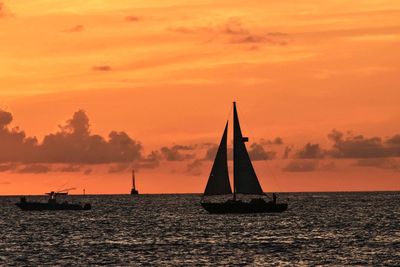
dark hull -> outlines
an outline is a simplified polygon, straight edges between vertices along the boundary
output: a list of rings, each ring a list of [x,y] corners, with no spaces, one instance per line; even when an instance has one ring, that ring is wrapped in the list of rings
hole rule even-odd
[[[88,210],[92,209],[90,204],[86,204],[83,206],[79,204],[58,203],[54,203],[52,204],[48,203],[36,202],[20,202],[15,204],[20,208],[25,211],[33,211],[54,210]]]
[[[289,204],[283,203],[277,203],[261,201],[241,202],[243,201],[228,201],[224,203],[211,203],[203,202],[201,203],[202,207],[210,213],[213,214],[239,213],[279,213],[287,210]]]

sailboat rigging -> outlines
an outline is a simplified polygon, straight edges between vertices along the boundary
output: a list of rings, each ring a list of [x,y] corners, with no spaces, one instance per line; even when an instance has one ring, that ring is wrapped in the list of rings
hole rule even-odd
[[[286,203],[276,203],[276,197],[273,193],[273,201],[267,202],[260,197],[253,199],[249,202],[245,202],[237,199],[237,194],[243,194],[264,196],[264,194],[252,164],[248,153],[245,144],[248,140],[248,137],[243,137],[240,126],[236,105],[235,101],[233,104],[233,183],[233,191],[230,187],[227,159],[227,145],[228,123],[227,121],[225,128],[211,171],[204,193],[201,204],[204,209],[211,213],[247,213],[270,212],[282,212],[286,210],[288,206]],[[223,195],[228,195],[232,193],[234,198],[222,203],[207,202],[203,201],[204,197],[208,196]]]

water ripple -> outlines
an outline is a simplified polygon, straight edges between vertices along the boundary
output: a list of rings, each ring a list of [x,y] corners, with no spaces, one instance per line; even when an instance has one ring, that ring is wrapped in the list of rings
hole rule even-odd
[[[71,201],[91,202],[94,208],[90,211],[38,212],[22,212],[13,205],[19,199],[14,197],[0,197],[0,265],[134,265],[153,265],[157,266],[192,265],[210,266],[221,265],[259,266],[272,265],[384,265],[393,266],[400,265],[400,193],[396,192],[384,193],[334,193],[290,194],[290,206],[287,212],[277,215],[260,214],[244,215],[208,215],[199,204],[199,195],[143,195],[134,197],[128,196],[88,196],[83,199],[75,195]]]

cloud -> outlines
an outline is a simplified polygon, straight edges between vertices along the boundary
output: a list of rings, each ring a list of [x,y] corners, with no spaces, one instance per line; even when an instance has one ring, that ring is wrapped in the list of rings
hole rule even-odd
[[[102,65],[98,66],[95,66],[91,69],[94,71],[100,71],[105,72],[110,71],[112,70],[111,66],[107,65]]]
[[[13,163],[7,163],[5,164],[0,164],[0,172],[13,171],[17,169],[17,164]]]
[[[80,171],[82,167],[81,165],[74,164],[70,164],[68,165],[63,167],[58,170],[61,172],[78,172]]]
[[[390,145],[399,145],[400,147],[400,134],[397,134],[391,137],[386,140],[386,143]]]
[[[320,148],[320,145],[318,144],[307,143],[303,148],[296,153],[296,157],[306,159],[314,159],[323,158],[326,152]]]
[[[152,151],[152,152],[139,162],[133,165],[136,166],[134,167],[141,169],[139,168],[153,169],[159,166],[160,165],[160,161],[162,157],[159,151]]]
[[[21,131],[16,127],[9,130],[9,125],[12,121],[13,117],[11,113],[0,109],[0,145],[1,149],[0,158],[0,162],[6,162],[29,161],[36,151],[37,143],[37,139],[35,138],[26,137],[25,131]]]
[[[125,17],[125,20],[131,22],[136,22],[140,20],[140,17],[131,15],[132,16],[129,16]]]
[[[12,121],[12,113],[0,109],[0,146],[3,150],[0,154],[0,162],[17,162],[40,163],[92,164],[109,163],[117,163],[139,161],[142,159],[142,145],[138,141],[131,139],[127,133],[114,131],[110,132],[107,140],[101,136],[91,134],[90,129],[89,119],[85,111],[81,110],[75,112],[71,119],[67,120],[65,124],[59,127],[59,131],[45,136],[41,144],[38,143],[36,138],[26,137],[25,133],[17,128],[9,129],[9,125]]]
[[[370,158],[366,159],[358,159],[355,165],[357,166],[366,167],[372,167],[397,171],[400,171],[400,161],[393,158]]]
[[[218,149],[218,145],[216,144],[212,144],[206,151],[206,155],[205,153],[204,159],[207,160],[213,161],[214,160]]]
[[[82,25],[77,25],[73,27],[68,29],[64,30],[64,32],[69,33],[77,33],[81,32],[85,30],[85,27]]]
[[[283,139],[280,137],[276,137],[276,138],[272,140],[261,138],[260,140],[260,144],[263,145],[280,145],[284,144]]]
[[[276,156],[276,152],[274,151],[266,151],[263,146],[259,143],[252,143],[248,152],[250,157],[252,161],[266,160],[270,160],[275,158]],[[206,153],[203,159],[205,160],[209,160],[213,161],[215,158],[218,149],[218,145],[217,144],[213,144],[209,146],[209,147],[206,151]],[[229,147],[227,152],[228,160],[232,160],[233,156],[233,149]]]
[[[195,155],[194,154],[182,153],[181,150],[191,150],[193,149],[185,146],[175,145],[171,147],[167,147],[165,146],[160,149],[160,150],[162,157],[168,161],[181,161],[194,158]]]
[[[248,152],[251,159],[251,160],[255,161],[264,160],[270,160],[276,157],[276,152],[272,151],[266,151],[261,144],[257,143],[253,143],[252,145],[251,143],[250,149]]]
[[[12,122],[13,118],[12,114],[9,112],[2,110],[0,110],[0,129],[5,127]]]
[[[284,46],[289,44],[290,40],[289,35],[285,33],[279,32],[275,32],[261,31],[256,33],[244,26],[243,22],[238,18],[229,18],[225,23],[218,25],[211,25],[194,27],[190,28],[186,27],[176,27],[170,28],[167,30],[183,34],[197,34],[195,35],[203,34],[218,40],[229,43],[234,44],[250,43],[251,44],[266,44],[280,46]]]
[[[315,143],[308,143],[302,148],[295,153],[294,157],[304,159],[337,158],[373,158],[396,157],[400,157],[400,135],[398,134],[392,136],[385,139],[376,136],[374,137],[365,137],[362,135],[355,135],[349,131],[345,133],[334,129],[328,135],[328,137],[333,143],[332,147],[328,149],[322,149],[320,145]],[[283,158],[288,158],[291,148],[287,147],[284,154],[285,154]]]
[[[124,163],[121,163],[113,165],[108,169],[108,173],[118,173],[126,171],[130,166],[131,168],[131,164]]]
[[[400,156],[400,146],[397,142],[399,137],[396,135],[384,141],[379,137],[371,137],[367,138],[362,135],[354,135],[350,132],[344,133],[334,129],[328,136],[329,139],[333,141],[333,148],[330,152],[331,155],[336,158],[367,158],[390,157],[395,157]]]
[[[207,160],[214,161],[218,149],[218,145],[216,144],[209,144],[204,157],[203,160]],[[233,158],[233,149],[230,147],[228,147],[227,150],[227,156],[228,160],[232,160]]]
[[[188,174],[195,175],[201,175],[202,173],[202,168],[203,164],[202,160],[198,159],[195,160],[187,165],[187,167],[186,171]]]
[[[269,32],[271,33],[259,34],[247,34],[235,36],[231,38],[230,42],[234,44],[247,43],[263,43],[278,46],[285,46],[289,44],[289,39],[287,34],[281,33],[277,33]]]
[[[33,173],[35,174],[46,173],[52,170],[51,169],[51,168],[45,165],[41,164],[29,164],[31,165],[27,165],[22,168],[17,170],[17,172],[22,173]]]

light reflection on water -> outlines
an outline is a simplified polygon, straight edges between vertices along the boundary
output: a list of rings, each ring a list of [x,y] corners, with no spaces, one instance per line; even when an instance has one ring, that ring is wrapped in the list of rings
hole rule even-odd
[[[243,265],[262,266],[274,264],[289,265],[400,265],[400,192],[386,192],[382,193],[324,193],[290,194],[289,210],[283,214],[223,215],[210,215],[203,210],[199,204],[200,197],[196,195],[87,196],[83,199],[78,196],[71,197],[71,201],[91,202],[93,207],[91,211],[34,212],[22,212],[13,204],[19,200],[15,197],[0,197],[0,265],[81,265],[96,264],[119,265]]]

